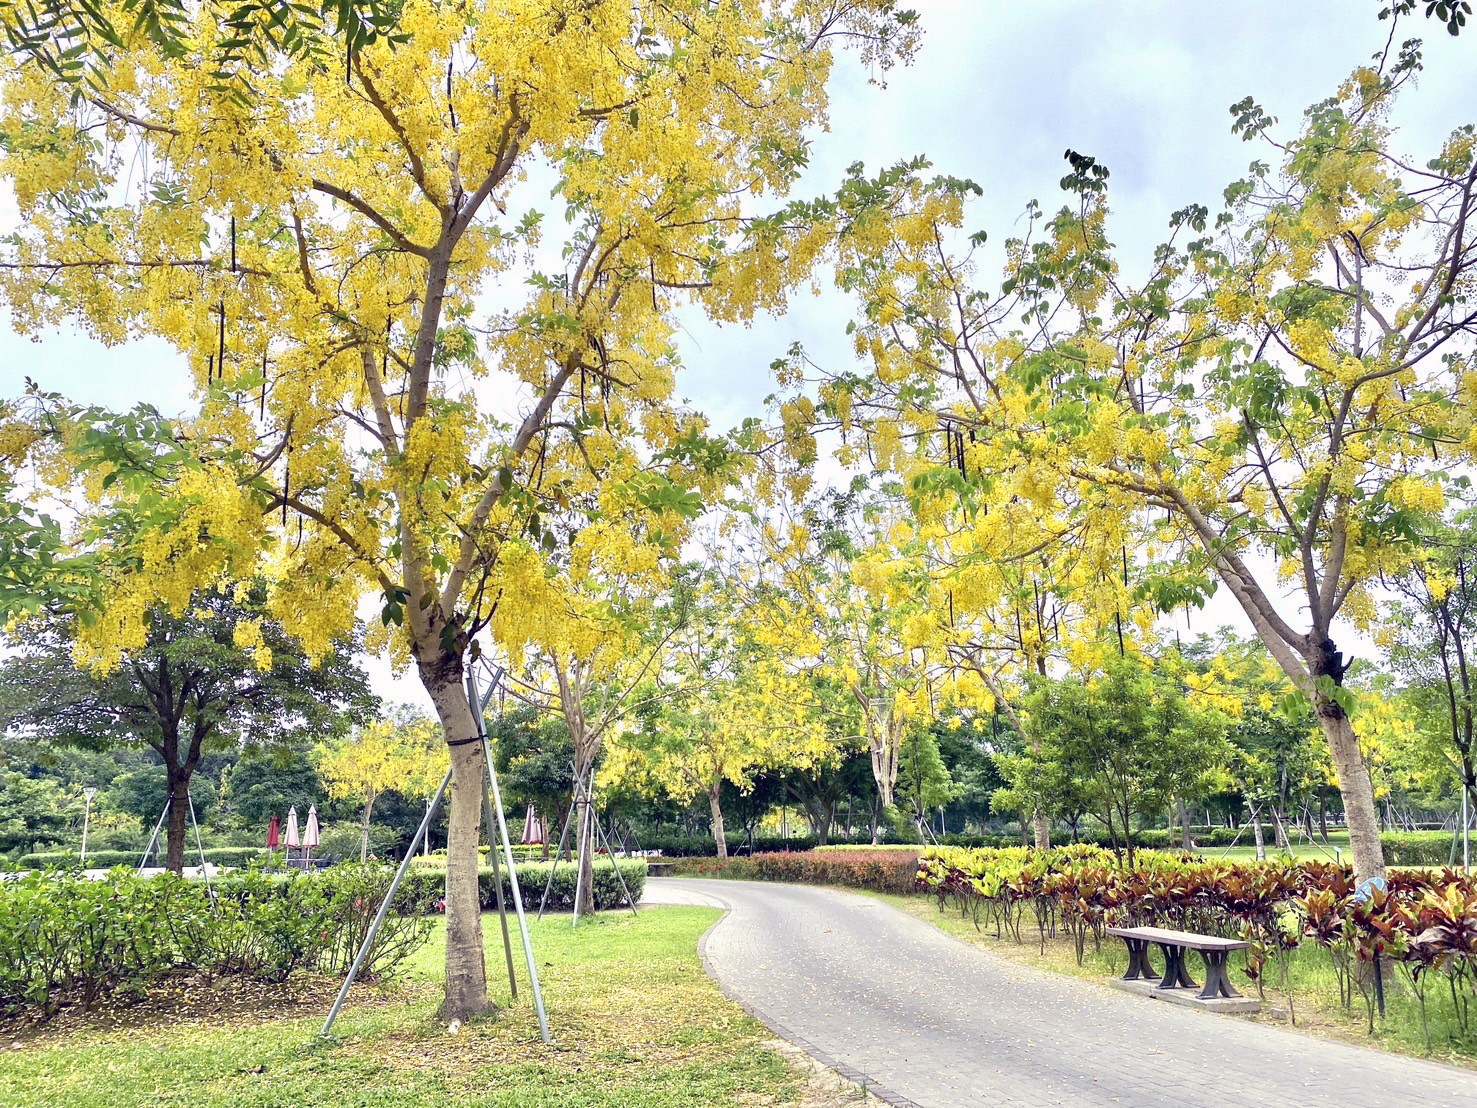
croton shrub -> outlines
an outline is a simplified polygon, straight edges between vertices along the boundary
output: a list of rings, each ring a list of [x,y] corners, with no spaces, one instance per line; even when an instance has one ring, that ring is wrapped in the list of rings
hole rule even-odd
[[[1477,883],[1453,869],[1395,869],[1381,886],[1356,886],[1350,867],[1329,862],[1282,859],[1259,862],[1207,861],[1185,853],[1137,852],[1134,866],[1123,866],[1111,852],[1091,845],[1040,851],[1027,848],[980,849],[932,848],[920,855],[915,885],[996,932],[1021,940],[1023,927],[1033,925],[1044,949],[1047,938],[1064,931],[1074,938],[1080,963],[1088,940],[1100,946],[1105,927],[1151,925],[1247,940],[1246,973],[1262,987],[1269,962],[1278,962],[1285,980],[1288,954],[1306,944],[1322,949],[1332,961],[1344,1006],[1362,996],[1372,1029],[1379,977],[1374,967],[1396,966],[1413,987],[1430,1043],[1426,1007],[1429,985],[1436,979],[1461,1036],[1470,1036],[1469,1010],[1477,996]]]

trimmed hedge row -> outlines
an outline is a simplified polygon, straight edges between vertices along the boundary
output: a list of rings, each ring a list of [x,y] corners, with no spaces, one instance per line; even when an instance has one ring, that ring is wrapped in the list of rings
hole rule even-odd
[[[48,1017],[64,1004],[88,1006],[111,996],[141,998],[162,981],[184,975],[241,976],[279,983],[300,967],[342,973],[358,948],[394,874],[388,866],[352,863],[310,875],[269,875],[252,868],[210,885],[169,874],[141,878],[119,868],[102,880],[88,880],[75,871],[34,872],[0,884],[0,1011]],[[431,924],[413,890],[405,890],[382,928],[366,965],[371,974],[385,974],[428,938]]]
[[[552,869],[554,875],[546,906],[547,910],[566,911],[573,909],[577,874],[573,863],[519,862],[517,870],[525,911],[537,911]],[[440,903],[444,895],[445,867],[436,865],[434,858],[411,867],[402,886],[402,894],[418,902]],[[593,866],[593,896],[597,910],[624,907],[627,903],[614,867],[608,858],[597,858]],[[619,863],[621,875],[633,898],[638,902],[643,894],[647,872],[646,860],[641,859],[620,859]],[[484,911],[496,908],[496,894],[493,883],[493,870],[489,867],[479,869],[479,895]],[[499,867],[505,902],[511,906],[511,887],[505,867]]]
[[[62,869],[80,866],[80,857],[77,852],[68,850],[23,854],[11,868],[19,870],[34,869]],[[264,848],[252,847],[218,847],[205,849],[204,856],[207,862],[219,865],[243,866],[263,857],[266,852]],[[142,850],[92,850],[87,854],[87,869],[109,869],[119,866],[137,868],[142,856]],[[185,858],[185,866],[198,865],[200,854],[193,850],[187,850]],[[152,860],[157,865],[162,865],[162,842]]]
[[[683,876],[712,876],[735,879],[838,885],[888,893],[906,894],[914,891],[920,847],[910,850],[861,848],[800,852],[775,852],[736,857],[725,860],[689,858],[675,862],[674,873]]]

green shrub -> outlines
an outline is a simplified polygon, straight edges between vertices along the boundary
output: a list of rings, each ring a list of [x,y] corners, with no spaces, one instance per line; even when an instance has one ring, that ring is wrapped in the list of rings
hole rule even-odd
[[[81,860],[78,852],[67,850],[24,854],[13,864],[12,869],[60,869],[80,866]],[[243,866],[265,855],[264,847],[209,847],[203,852],[207,863],[224,866]],[[118,866],[137,868],[144,852],[140,850],[89,850],[86,861],[87,869],[110,869]],[[185,866],[199,865],[199,852],[186,850]],[[162,865],[162,843],[151,858],[151,866]]]
[[[140,996],[165,979],[179,974],[240,975],[278,983],[301,967],[341,973],[359,945],[394,873],[389,866],[352,863],[311,874],[267,874],[255,866],[209,884],[165,874],[142,878],[120,868],[101,880],[88,880],[75,870],[36,872],[0,884],[0,1012],[30,1011],[47,1018],[62,1004],[90,1005],[109,996]],[[430,904],[425,888],[402,889],[366,965],[369,975],[386,973],[429,936],[430,919],[421,914]]]
[[[1386,863],[1390,865],[1447,865],[1451,859],[1454,834],[1449,831],[1416,831],[1412,832],[1385,832],[1380,835]]]
[[[905,849],[857,847],[848,850],[764,853],[727,859],[686,858],[677,861],[674,872],[685,876],[717,876],[727,878],[817,884],[833,884],[882,892],[906,894],[915,891],[920,847]]]
[[[527,911],[536,912],[552,869],[555,878],[548,894],[547,910],[566,911],[573,908],[576,877],[575,866],[570,862],[520,862],[517,869],[523,903]],[[422,903],[438,904],[443,897],[445,879],[444,858],[433,858],[417,862],[407,874],[401,894]],[[593,893],[596,906],[600,910],[625,906],[625,899],[611,862],[607,857],[595,859]],[[644,889],[648,866],[644,859],[620,859],[620,872],[633,897],[639,902]],[[479,893],[483,909],[490,910],[496,907],[492,868],[488,866],[479,869]],[[511,910],[511,889],[505,866],[499,868],[505,901]]]

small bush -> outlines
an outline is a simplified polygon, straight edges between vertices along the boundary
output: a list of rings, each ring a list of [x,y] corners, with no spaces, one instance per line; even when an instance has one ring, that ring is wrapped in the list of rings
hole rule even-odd
[[[900,849],[857,847],[849,850],[763,853],[721,861],[717,859],[683,859],[677,863],[674,873],[690,876],[717,876],[727,878],[817,884],[833,884],[881,892],[905,894],[914,891],[920,848]]]
[[[53,851],[24,854],[11,867],[18,870],[34,869],[50,870],[80,867],[81,859],[77,851]],[[89,850],[86,860],[87,869],[109,869],[120,866],[137,869],[144,851],[140,850]],[[263,857],[265,850],[259,847],[219,847],[205,849],[204,856],[208,863],[224,866],[243,866]],[[187,849],[184,864],[191,867],[199,864],[199,852]],[[150,860],[152,866],[162,866],[162,843]]]
[[[519,862],[517,868],[521,894],[525,908],[529,912],[537,911],[552,869],[555,878],[548,894],[547,910],[562,911],[573,910],[576,874],[573,862]],[[444,858],[433,857],[413,865],[402,885],[402,896],[409,896],[421,902],[437,903],[443,898],[445,881]],[[600,910],[626,906],[626,901],[609,858],[601,857],[595,860],[593,892],[596,908]],[[639,902],[644,889],[647,867],[645,859],[620,859],[620,872],[633,897]],[[479,868],[479,894],[484,911],[496,908],[492,867]],[[505,866],[500,867],[505,902],[511,911],[511,889]]]
[[[0,884],[0,1011],[49,1016],[65,1003],[86,1006],[113,995],[138,997],[168,977],[184,974],[235,975],[279,983],[300,967],[341,973],[360,944],[394,874],[390,867],[355,863],[312,874],[268,874],[254,867],[208,885],[171,874],[142,878],[118,868],[103,880],[89,880],[74,871],[35,872]],[[430,919],[416,914],[429,906],[422,888],[403,889],[367,963],[368,974],[386,973],[429,936]]]
[[[1449,831],[1417,831],[1413,832],[1387,832],[1380,835],[1387,865],[1446,865],[1451,861],[1454,833]]]

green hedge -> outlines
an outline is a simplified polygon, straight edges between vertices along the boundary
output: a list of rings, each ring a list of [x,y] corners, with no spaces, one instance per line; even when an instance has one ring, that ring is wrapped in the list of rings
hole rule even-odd
[[[22,855],[14,864],[14,869],[62,869],[80,866],[81,859],[77,851],[53,851]],[[204,856],[207,862],[218,865],[241,866],[263,857],[267,851],[259,847],[219,847],[205,849]],[[86,863],[88,869],[110,869],[117,866],[137,868],[142,858],[142,851],[98,850],[88,852]],[[184,862],[186,866],[199,865],[200,853],[187,849]],[[162,843],[151,858],[151,865],[162,865]]]
[[[548,910],[567,911],[573,909],[576,877],[573,863],[520,862],[517,869],[523,903],[527,911],[537,911],[551,870],[555,871],[546,906]],[[444,896],[445,868],[425,863],[414,866],[408,873],[402,887],[402,895],[417,903],[440,903]],[[626,901],[611,861],[607,858],[598,858],[594,864],[593,896],[597,910],[624,907]],[[621,859],[619,863],[621,874],[634,899],[639,901],[643,893],[647,872],[646,860],[641,859]],[[496,903],[492,868],[479,868],[479,896],[484,910],[495,909]],[[511,907],[511,889],[505,867],[499,867],[505,901]]]
[[[724,860],[691,858],[678,860],[674,869],[675,874],[687,876],[714,876],[734,879],[839,885],[888,893],[908,894],[915,891],[920,846],[910,850],[887,848],[878,849],[869,846],[842,850],[763,853]]]
[[[300,967],[342,973],[360,944],[394,874],[388,865],[350,863],[310,875],[268,875],[254,868],[210,884],[166,874],[143,878],[118,868],[103,880],[88,880],[75,871],[34,872],[0,884],[0,1012],[48,1017],[66,1003],[85,1007],[112,996],[140,998],[158,984],[182,974],[238,975],[279,983]],[[366,965],[371,974],[386,973],[429,937],[430,919],[416,911],[427,906],[408,889],[380,932]]]

